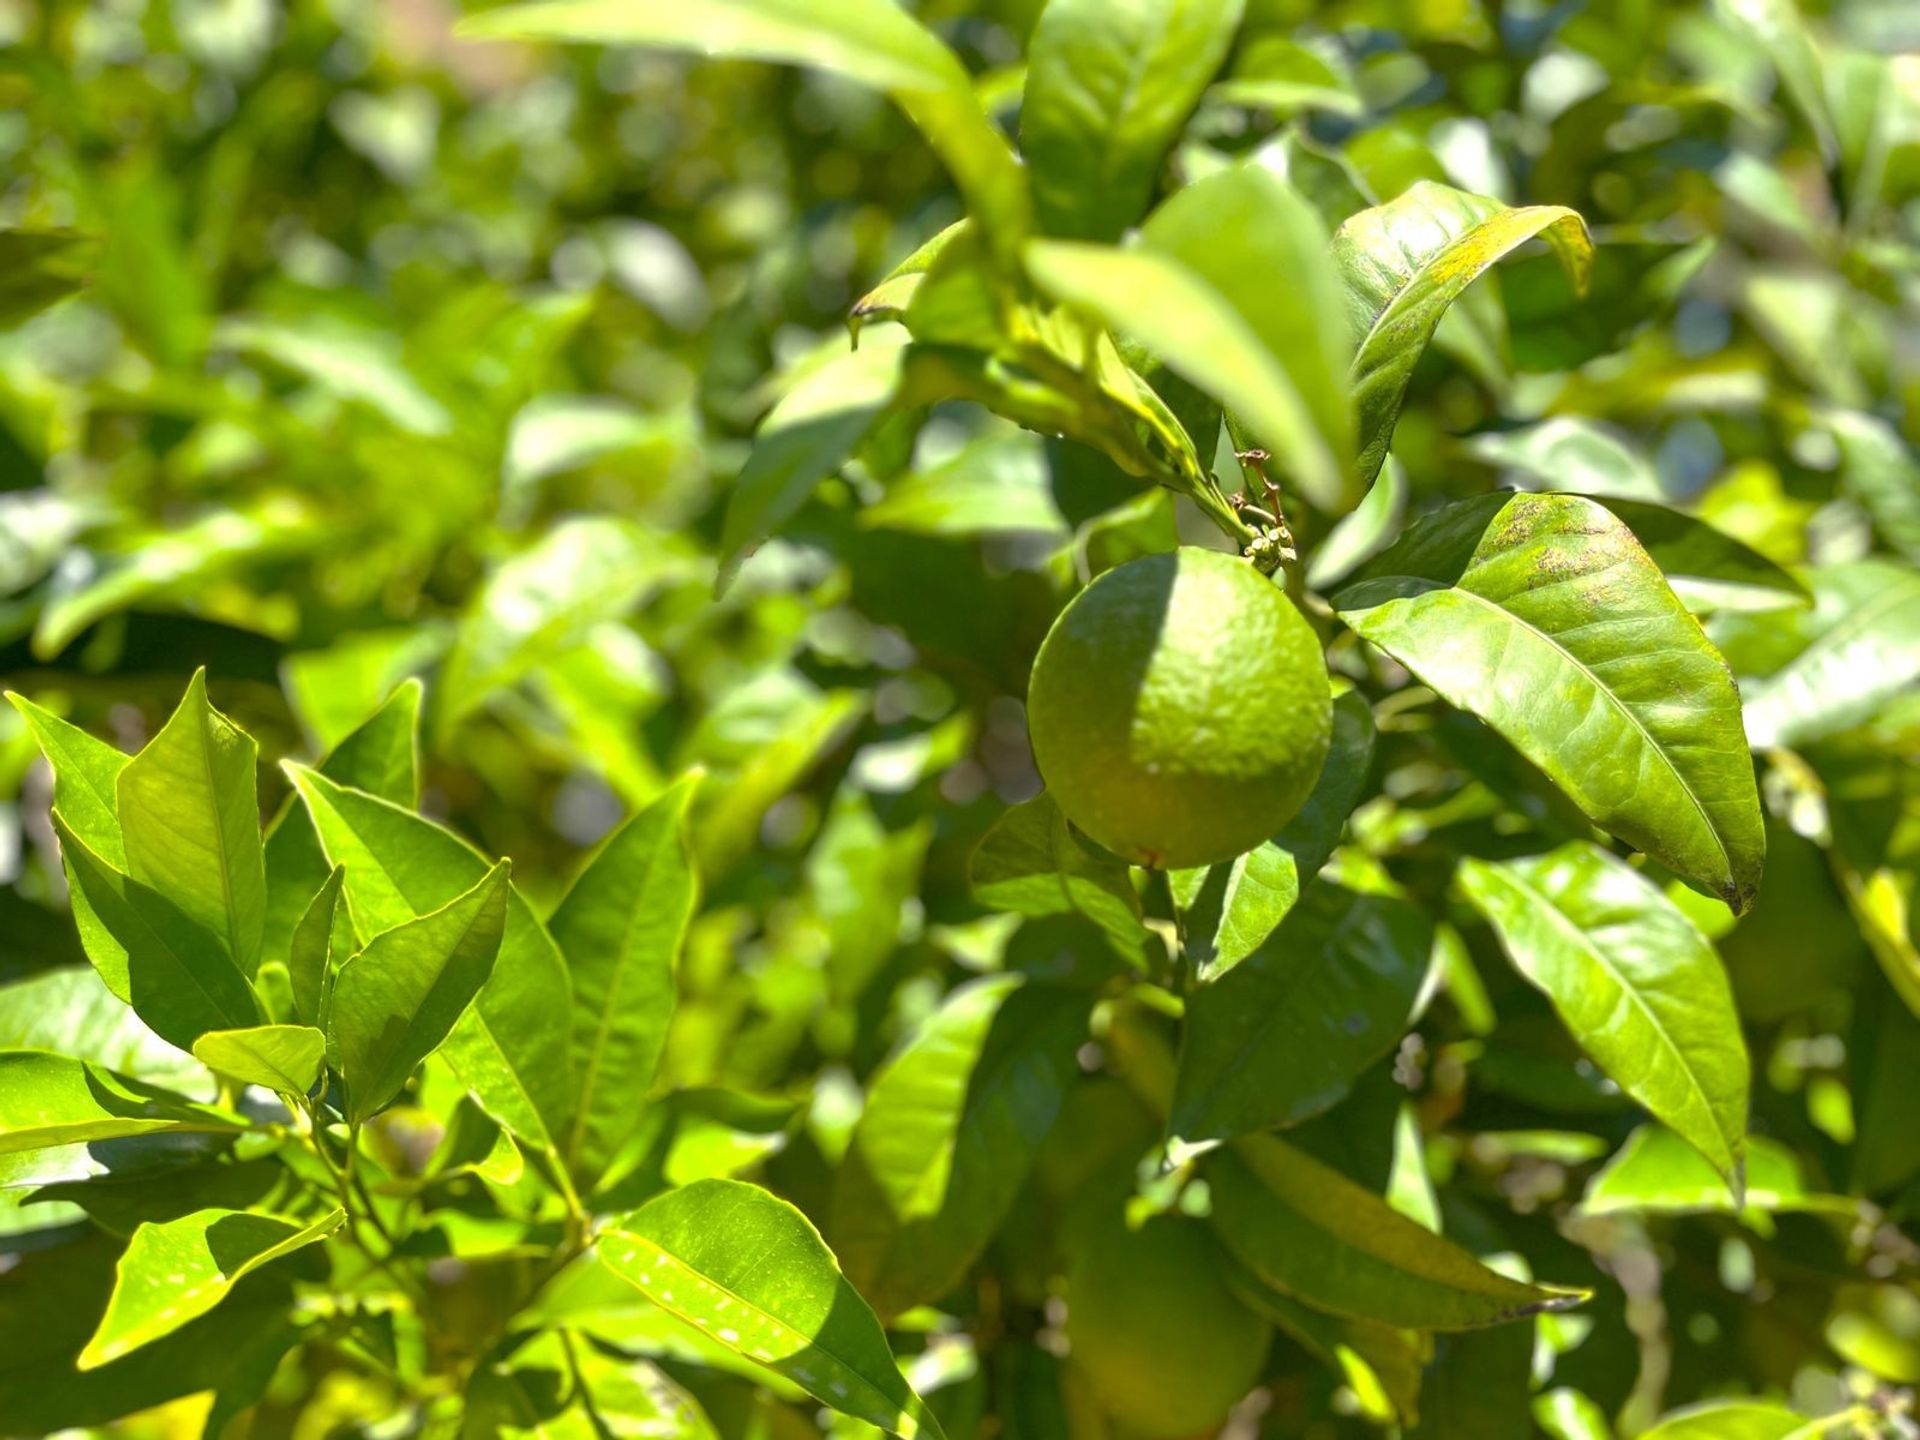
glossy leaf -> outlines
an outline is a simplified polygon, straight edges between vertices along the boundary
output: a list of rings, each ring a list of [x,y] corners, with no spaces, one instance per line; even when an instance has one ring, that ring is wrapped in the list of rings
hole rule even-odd
[[[144,1225],[137,1230],[117,1266],[116,1281],[105,1315],[77,1361],[81,1370],[97,1369],[175,1331],[216,1307],[241,1278],[274,1260],[326,1237],[344,1223],[344,1212],[336,1209],[308,1223],[243,1211],[208,1208],[170,1222]]]
[[[1333,599],[1347,625],[1408,667],[1449,702],[1482,718],[1545,772],[1588,816],[1740,911],[1750,904],[1764,860],[1764,834],[1752,768],[1739,727],[1738,696],[1726,666],[1623,524],[1595,501],[1561,495],[1491,495],[1456,503],[1415,527]]]
[[[1018,976],[994,976],[956,990],[875,1076],[837,1179],[829,1229],[851,1282],[886,1317],[938,1300],[959,1280],[1006,1216],[1064,1102],[1067,1089],[1079,1072],[1074,1058],[1087,1033],[1088,998],[1084,994],[1021,984]]]
[[[1696,613],[1711,610],[1770,610],[1811,603],[1807,589],[1791,573],[1706,521],[1663,506],[1607,496],[1599,501],[1627,525],[1677,593]]]
[[[491,1115],[523,1139],[543,1149],[564,1132],[574,1089],[569,1054],[570,980],[556,945],[517,891],[509,886],[504,930],[492,976],[446,1043],[445,1057]],[[302,766],[289,771],[315,823],[331,863],[346,865],[345,895],[357,930],[365,938],[437,909],[482,881],[491,862],[459,838],[431,822],[376,797],[338,785]]]
[[[328,1034],[347,1090],[349,1119],[358,1122],[379,1111],[399,1093],[418,1064],[440,1047],[490,977],[500,948],[506,915],[509,867],[503,860],[467,892],[440,908],[381,932],[342,966],[334,982]]]
[[[154,930],[177,943],[195,944],[202,934],[215,938],[231,963],[249,978],[258,965],[266,904],[265,874],[256,785],[257,747],[250,736],[209,705],[204,670],[197,671],[174,715],[140,753],[127,762],[117,778],[117,805],[130,879],[158,894],[163,903],[151,905],[137,888],[134,901]],[[192,939],[184,939],[175,911],[194,926]]]
[[[722,533],[717,591],[725,592],[744,558],[797,513],[819,482],[841,465],[876,426],[898,393],[906,351],[897,344],[881,344],[878,337],[809,373],[776,404],[761,423],[752,452],[730,496]]]
[[[670,1191],[600,1233],[601,1261],[657,1305],[735,1353],[770,1368],[834,1409],[903,1437],[943,1435],[938,1423],[899,1372],[879,1321],[846,1279],[817,1231],[797,1209],[756,1186],[715,1178]]]
[[[302,1025],[269,1025],[240,1030],[210,1031],[196,1039],[192,1053],[209,1068],[247,1084],[263,1086],[285,1094],[305,1096],[319,1080],[326,1054],[326,1037],[318,1028]]]
[[[1243,1140],[1210,1160],[1207,1171],[1213,1197],[1213,1224],[1230,1251],[1262,1282],[1328,1313],[1408,1328],[1443,1330],[1470,1329],[1569,1308],[1585,1298],[1584,1292],[1517,1282],[1490,1269],[1459,1247],[1399,1214],[1378,1197],[1307,1154],[1270,1136]]]
[[[0,1155],[64,1145],[165,1132],[237,1132],[246,1128],[246,1121],[219,1108],[198,1104],[160,1088],[85,1061],[39,1051],[0,1050]]]
[[[294,931],[289,949],[288,969],[296,1016],[306,1023],[325,1030],[336,967],[352,950],[351,922],[343,902],[345,868],[336,865],[318,891]]]
[[[8,697],[26,722],[55,776],[54,804],[68,827],[108,865],[124,872],[126,861],[118,816],[117,782],[129,756],[48,711],[18,693],[8,692]]]
[[[461,33],[475,37],[563,40],[603,44],[631,44],[818,67],[892,93],[944,161],[989,228],[1015,236],[1024,227],[1029,202],[1024,179],[1007,146],[973,96],[969,76],[953,54],[908,14],[885,0],[840,0],[826,8],[805,0],[650,0],[638,4],[615,0],[546,0],[500,9],[464,22]]]
[[[1788,1440],[1792,1437],[1810,1437],[1820,1432],[1806,1417],[1777,1404],[1751,1401],[1716,1401],[1675,1411],[1641,1434],[1641,1440]]]
[[[1807,1187],[1798,1158],[1786,1146],[1762,1136],[1750,1136],[1746,1145],[1744,1194],[1739,1199],[1697,1149],[1663,1126],[1649,1125],[1637,1129],[1589,1183],[1579,1207],[1582,1214],[1645,1213],[1677,1214],[1735,1213],[1743,1209],[1772,1213],[1802,1211],[1853,1214],[1858,1203],[1844,1196],[1818,1194]]]
[[[1265,943],[1227,975],[1190,996],[1169,1130],[1185,1142],[1224,1139],[1265,1129],[1295,1125],[1338,1104],[1361,1072],[1396,1046],[1411,1024],[1425,985],[1432,947],[1432,924],[1417,906],[1384,896],[1357,893],[1324,880],[1308,884],[1298,904]]]
[[[1810,622],[1811,642],[1781,668],[1748,688],[1745,718],[1748,737],[1755,746],[1793,745],[1821,738],[1869,719],[1887,700],[1920,682],[1920,574],[1885,561],[1867,560],[1819,569],[1809,575],[1817,602]]]
[[[1340,508],[1349,483],[1339,457],[1315,424],[1314,409],[1289,372],[1233,303],[1185,264],[1149,248],[1120,249],[1073,241],[1034,241],[1025,252],[1026,269],[1043,292],[1142,344],[1174,373],[1224,404],[1273,457],[1273,468],[1326,508]]]
[[[1224,60],[1240,19],[1243,0],[1054,0],[1043,9],[1028,46],[1028,71],[1021,111],[1021,147],[1032,174],[1036,218],[1045,231],[1063,238],[1114,242],[1140,216],[1152,194],[1162,162],[1198,100]]]
[[[1180,917],[1184,953],[1203,982],[1213,982],[1253,954],[1285,919],[1308,884],[1332,855],[1348,816],[1362,795],[1372,757],[1375,730],[1371,709],[1359,692],[1349,692],[1334,702],[1332,743],[1317,784],[1293,819],[1274,838],[1228,864],[1196,870],[1169,872],[1169,882]]]
[[[85,965],[51,968],[0,986],[0,1050],[43,1050],[99,1064],[128,1076],[176,1088],[203,1089],[207,1078],[203,1069],[145,1025],[123,1000],[111,992],[97,972]]]
[[[676,1000],[674,967],[694,906],[696,885],[686,842],[686,816],[698,777],[681,781],[615,832],[580,875],[552,917],[549,929],[567,963],[573,982],[573,1070],[579,1088],[562,1154],[586,1186],[600,1176],[641,1117],[638,1102],[651,1085]]]
[[[1623,1090],[1696,1147],[1737,1189],[1741,1184],[1749,1088],[1749,1061],[1728,982],[1711,945],[1657,887],[1617,857],[1587,842],[1574,842],[1546,855],[1496,862],[1467,858],[1459,869],[1460,888],[1493,925],[1508,955],[1524,977],[1547,995],[1576,1041]]]
[[[1359,422],[1359,483],[1370,484],[1383,463],[1412,372],[1446,311],[1482,272],[1525,242],[1539,237],[1551,245],[1577,288],[1584,289],[1592,261],[1592,243],[1577,212],[1558,206],[1509,207],[1485,197],[1424,180],[1389,202],[1347,219],[1333,238],[1333,256],[1346,283],[1352,327],[1357,345],[1351,376]]]
[[[982,838],[971,859],[970,872],[975,897],[984,905],[1024,915],[1080,914],[1099,926],[1124,953],[1135,954],[1146,933],[1140,918],[1140,902],[1123,863],[1085,842],[1073,831],[1052,798],[1045,794],[1010,808]]]

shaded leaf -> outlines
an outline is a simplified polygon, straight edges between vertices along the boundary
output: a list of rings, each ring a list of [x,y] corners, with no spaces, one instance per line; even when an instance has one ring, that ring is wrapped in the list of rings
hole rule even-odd
[[[1098,925],[1124,954],[1137,954],[1146,932],[1140,918],[1140,902],[1123,863],[1080,839],[1050,796],[1043,794],[1014,806],[988,829],[971,857],[970,876],[975,896],[984,905],[1024,915],[1081,914]]]
[[[1778,670],[1747,687],[1745,721],[1748,738],[1757,747],[1793,745],[1825,737],[1870,719],[1885,702],[1920,682],[1920,574],[1887,561],[1867,560],[1819,568],[1808,575],[1816,598],[1808,645]]]
[[[509,864],[502,860],[470,890],[436,910],[383,931],[341,967],[334,983],[328,1036],[347,1089],[349,1119],[358,1122],[376,1113],[397,1095],[421,1061],[438,1049],[490,977],[500,948],[507,903]]]
[[[164,1132],[237,1132],[248,1127],[244,1119],[215,1107],[198,1104],[160,1088],[85,1061],[41,1051],[0,1051],[0,1155],[56,1146]]]
[[[1242,1140],[1210,1160],[1207,1171],[1214,1201],[1213,1224],[1228,1248],[1260,1281],[1328,1313],[1409,1328],[1459,1331],[1576,1306],[1587,1292],[1526,1284],[1500,1275],[1457,1246],[1399,1214],[1377,1196],[1299,1150],[1270,1136]]]
[[[1170,1124],[1171,1134],[1193,1143],[1300,1123],[1337,1105],[1360,1073],[1396,1046],[1412,1021],[1425,984],[1432,948],[1432,924],[1416,905],[1384,896],[1361,894],[1322,880],[1311,884],[1271,938],[1231,972],[1189,998]]]

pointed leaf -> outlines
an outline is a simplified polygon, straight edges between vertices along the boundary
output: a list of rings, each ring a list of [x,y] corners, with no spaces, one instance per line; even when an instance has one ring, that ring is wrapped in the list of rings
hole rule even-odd
[[[244,1211],[205,1209],[167,1223],[141,1225],[118,1262],[114,1288],[105,1315],[77,1361],[80,1370],[96,1369],[169,1334],[216,1307],[243,1276],[295,1250],[326,1237],[344,1222],[344,1212],[337,1209],[307,1223]]]
[[[1239,311],[1211,285],[1179,261],[1148,249],[1118,249],[1081,242],[1033,241],[1025,249],[1026,268],[1040,290],[1141,344],[1175,373],[1229,408],[1273,457],[1274,468],[1323,508],[1342,509],[1349,482],[1339,458],[1316,426],[1313,409],[1285,367]]]
[[[329,1018],[330,1036],[347,1089],[349,1118],[358,1122],[379,1111],[397,1095],[420,1062],[442,1044],[492,973],[505,923],[510,865],[503,860],[470,890],[439,909],[381,932],[338,971]]]
[[[8,691],[8,697],[25,720],[54,773],[54,805],[69,826],[108,866],[125,871],[126,861],[118,816],[117,781],[129,758],[114,747],[58,717],[19,694]]]
[[[1549,242],[1576,287],[1584,291],[1594,252],[1583,220],[1573,211],[1560,206],[1508,207],[1497,200],[1422,180],[1388,203],[1361,212],[1343,223],[1333,239],[1333,258],[1345,279],[1357,349],[1351,374],[1359,422],[1358,480],[1370,484],[1384,461],[1410,376],[1443,316],[1476,277],[1520,245],[1537,237]]]
[[[307,1024],[326,1030],[325,1019],[330,1005],[336,955],[343,961],[351,949],[350,927],[342,900],[346,869],[337,865],[314,897],[293,934],[289,950],[288,971],[297,1016]],[[301,822],[311,824],[302,809]]]
[[[1082,993],[1022,985],[1018,976],[999,975],[956,990],[876,1075],[838,1176],[829,1227],[850,1279],[884,1317],[938,1300],[958,1281],[998,1228],[1024,1182],[1078,1072],[1075,1053],[1086,1038],[1090,998]]]
[[[1169,873],[1169,880],[1180,917],[1184,953],[1203,983],[1217,980],[1256,951],[1288,915],[1305,887],[1331,856],[1350,813],[1361,796],[1371,761],[1375,731],[1370,706],[1359,692],[1349,692],[1334,702],[1332,744],[1317,783],[1301,808],[1276,837],[1226,865]]]
[[[1225,977],[1190,995],[1170,1123],[1171,1134],[1192,1143],[1294,1125],[1330,1109],[1348,1094],[1355,1077],[1398,1045],[1412,1021],[1424,988],[1432,949],[1432,925],[1419,906],[1385,896],[1358,893],[1316,880],[1268,941]]]
[[[1064,238],[1113,242],[1141,216],[1156,185],[1163,160],[1225,58],[1242,15],[1242,0],[1053,0],[1042,10],[1028,46],[1028,73],[1021,110],[1021,147],[1031,171],[1037,219],[1046,232]]]
[[[509,887],[504,934],[491,978],[446,1043],[445,1057],[490,1115],[534,1146],[546,1149],[564,1131],[573,1092],[569,1054],[570,980],[556,945],[515,888]],[[306,767],[288,768],[332,863],[346,865],[345,894],[357,933],[367,937],[439,908],[479,882],[491,868],[488,859],[442,827],[380,799],[337,784]]]
[[[573,1061],[578,1090],[563,1156],[586,1188],[598,1179],[641,1117],[639,1102],[651,1085],[675,1004],[675,965],[695,901],[695,880],[686,841],[686,814],[698,782],[697,776],[681,781],[616,831],[577,879],[549,923],[573,979]]]
[[[1524,977],[1547,995],[1576,1041],[1621,1088],[1695,1147],[1738,1189],[1745,1141],[1750,1066],[1729,984],[1710,943],[1658,888],[1622,860],[1588,842],[1573,842],[1546,855],[1499,862],[1464,859],[1459,872],[1460,888],[1495,928],[1507,953]]]
[[[1140,918],[1140,902],[1122,862],[1080,841],[1051,797],[1045,793],[1014,806],[988,829],[971,857],[970,874],[975,898],[984,905],[1024,915],[1081,914],[1100,927],[1123,953],[1136,954],[1146,932]]]
[[[237,1132],[247,1128],[246,1120],[215,1107],[197,1104],[167,1091],[91,1063],[38,1051],[0,1050],[0,1155],[58,1146],[163,1132]]]
[[[901,1375],[876,1316],[842,1274],[832,1254],[803,1214],[763,1189],[737,1181],[713,1179],[668,1192],[603,1231],[598,1244],[602,1262],[658,1305],[733,1352],[772,1369],[835,1409],[905,1438],[942,1436],[938,1422]]]
[[[194,1042],[193,1054],[209,1068],[243,1082],[292,1095],[306,1095],[318,1081],[326,1053],[326,1036],[317,1028],[301,1025],[269,1025],[240,1030],[213,1031],[202,1035]]]
[[[1409,668],[1448,701],[1486,721],[1547,774],[1589,817],[1741,912],[1751,902],[1764,860],[1764,835],[1756,783],[1739,727],[1739,700],[1727,667],[1623,524],[1595,501],[1560,495],[1493,494],[1457,503],[1420,523],[1333,599],[1344,623]]]
[[[1806,587],[1788,571],[1706,521],[1660,505],[1613,497],[1599,497],[1599,502],[1626,524],[1678,594],[1696,614],[1712,610],[1775,610],[1785,606],[1811,603]]]
[[[1262,1282],[1328,1313],[1406,1328],[1444,1330],[1471,1329],[1572,1307],[1586,1298],[1586,1292],[1518,1282],[1493,1271],[1459,1247],[1399,1214],[1382,1199],[1298,1149],[1269,1136],[1242,1140],[1209,1161],[1207,1173],[1213,1196],[1213,1224],[1230,1251]]]
[[[263,1018],[256,997],[222,941],[185,916],[169,900],[106,864],[55,814],[54,821],[73,900],[75,919],[90,960],[112,991],[131,1006],[143,1021],[166,1040],[186,1050],[202,1032],[255,1025]]]
[[[156,892],[198,928],[216,938],[240,973],[251,978],[260,958],[266,894],[256,775],[257,749],[253,739],[208,703],[204,670],[196,672],[178,709],[145,748],[125,765],[117,780],[118,809],[130,878]],[[157,931],[174,932],[170,913],[148,915]]]
[[[1648,1125],[1638,1128],[1589,1183],[1578,1207],[1580,1214],[1649,1213],[1674,1214],[1737,1213],[1742,1209],[1772,1213],[1807,1211],[1850,1215],[1858,1212],[1859,1202],[1844,1196],[1816,1194],[1807,1188],[1799,1158],[1783,1144],[1757,1135],[1747,1139],[1745,1194],[1738,1201],[1725,1181],[1699,1151],[1663,1125]]]

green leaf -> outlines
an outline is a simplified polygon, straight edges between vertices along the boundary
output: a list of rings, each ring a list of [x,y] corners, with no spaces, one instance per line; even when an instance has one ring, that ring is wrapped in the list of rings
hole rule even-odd
[[[1357,347],[1351,375],[1359,425],[1358,483],[1370,484],[1384,461],[1410,376],[1444,315],[1474,279],[1521,244],[1539,237],[1551,246],[1577,288],[1584,291],[1594,252],[1584,223],[1574,211],[1558,206],[1508,207],[1496,200],[1422,180],[1388,203],[1360,212],[1343,223],[1333,238],[1332,256],[1344,279]]]
[[[98,263],[99,241],[80,232],[64,228],[0,229],[0,327],[10,327],[85,286]]]
[[[297,1016],[307,1024],[325,1030],[336,967],[336,957],[343,961],[352,948],[351,925],[343,902],[345,867],[336,865],[314,897],[294,931],[289,949],[288,972]],[[302,821],[309,824],[302,810]]]
[[[1625,1092],[1696,1147],[1737,1189],[1741,1184],[1749,1089],[1749,1062],[1729,984],[1710,943],[1656,886],[1612,853],[1578,840],[1546,855],[1498,862],[1464,859],[1458,873],[1462,891],[1493,925],[1517,970],[1547,995],[1576,1041]]]
[[[257,748],[253,739],[208,703],[204,670],[198,670],[175,713],[140,753],[127,762],[117,778],[118,810],[130,878],[162,897],[165,907],[141,906],[152,928],[178,941],[182,930],[172,921],[175,909],[193,924],[195,941],[201,933],[212,935],[241,974],[251,977],[259,962],[266,902],[266,889],[256,781]]]
[[[438,722],[443,728],[457,723],[538,666],[583,643],[598,624],[621,618],[663,579],[691,563],[657,535],[630,521],[606,515],[572,519],[554,526],[529,549],[497,566],[477,592],[447,657],[436,688]],[[383,792],[324,766],[322,771],[358,788]],[[413,797],[388,796],[397,803],[412,805]]]
[[[1209,1160],[1207,1171],[1213,1199],[1213,1224],[1230,1251],[1262,1282],[1327,1313],[1408,1328],[1443,1330],[1471,1329],[1572,1307],[1586,1298],[1586,1292],[1519,1282],[1498,1274],[1457,1246],[1398,1213],[1377,1196],[1299,1150],[1273,1137],[1246,1138]]]
[[[1337,522],[1307,556],[1306,580],[1309,588],[1326,594],[1366,562],[1386,549],[1398,536],[1404,526],[1410,487],[1404,467],[1390,455],[1359,505]]]
[[[68,827],[57,812],[54,821],[73,901],[75,919],[90,960],[113,993],[127,1003],[160,1036],[185,1050],[207,1030],[241,1028],[259,1023],[263,1017],[252,990],[220,940],[185,917],[170,901],[104,863]]]
[[[1872,516],[1875,526],[1888,543],[1911,563],[1920,564],[1920,465],[1900,432],[1875,415],[1832,408],[1817,415],[1839,447],[1842,475],[1847,487]]]
[[[513,1351],[510,1365],[479,1367],[474,1373],[466,1398],[465,1435],[477,1440],[621,1440],[718,1440],[718,1433],[693,1398],[655,1364],[603,1348],[569,1332],[549,1329]]]
[[[1812,641],[1781,668],[1747,689],[1745,721],[1748,738],[1757,747],[1796,745],[1828,736],[1871,719],[1887,701],[1920,683],[1920,573],[1883,559],[1822,567],[1809,573],[1816,603],[1809,625]]]
[[[1372,757],[1375,732],[1371,707],[1359,692],[1348,692],[1333,703],[1333,740],[1320,777],[1301,808],[1276,837],[1226,865],[1169,873],[1169,882],[1180,918],[1183,952],[1204,984],[1218,979],[1255,952],[1285,919],[1303,890],[1331,857],[1347,818],[1362,795]]]
[[[263,1086],[287,1095],[305,1096],[320,1078],[326,1052],[326,1037],[319,1029],[304,1025],[269,1025],[240,1030],[210,1031],[195,1040],[192,1053],[209,1068],[248,1084]]]
[[[859,349],[837,357],[807,375],[775,405],[760,425],[753,449],[729,500],[722,532],[716,594],[730,586],[742,560],[797,513],[819,482],[843,463],[885,416],[899,389],[907,350],[897,343],[883,344],[878,336]]]
[[[1346,625],[1405,665],[1449,702],[1480,717],[1514,744],[1593,820],[1742,912],[1755,894],[1764,857],[1764,833],[1752,767],[1739,726],[1738,696],[1726,666],[1625,526],[1597,502],[1573,496],[1493,494],[1453,504],[1417,525],[1332,600]]]
[[[1114,242],[1144,211],[1157,183],[1162,163],[1231,46],[1243,9],[1242,0],[1052,0],[1041,12],[1028,46],[1028,71],[1021,111],[1021,147],[1031,171],[1036,216],[1043,230],[1062,238]]]
[[[1183,263],[1148,248],[1120,249],[1072,241],[1033,241],[1024,252],[1028,272],[1042,291],[1137,341],[1177,374],[1230,409],[1273,457],[1273,465],[1317,504],[1338,510],[1349,483],[1338,456],[1319,431],[1312,407],[1286,368],[1232,302]]]
[[[1390,897],[1356,893],[1323,880],[1308,885],[1299,902],[1266,943],[1221,979],[1189,997],[1170,1123],[1171,1134],[1187,1142],[1225,1139],[1259,1130],[1295,1125],[1331,1108],[1347,1095],[1356,1076],[1396,1046],[1412,1022],[1425,984],[1432,950],[1432,925],[1420,907]]]
[[[1696,614],[1714,610],[1768,611],[1811,602],[1808,590],[1791,573],[1720,529],[1696,517],[1659,505],[1612,497],[1600,497],[1599,502],[1627,525],[1678,595]]]
[[[237,1132],[247,1128],[246,1120],[215,1107],[203,1105],[92,1063],[38,1051],[0,1050],[0,1155],[63,1145],[165,1132]]]
[[[175,1087],[204,1088],[207,1077],[203,1069],[145,1025],[123,1000],[111,992],[97,972],[86,966],[61,966],[0,986],[0,1050],[42,1050],[97,1063],[131,1077]]]
[[[660,1307],[735,1353],[768,1367],[830,1407],[910,1440],[922,1435],[941,1440],[941,1427],[899,1372],[878,1319],[844,1276],[818,1232],[797,1209],[756,1186],[712,1178],[666,1193],[600,1232],[601,1261]]]
[[[828,1228],[852,1283],[886,1317],[937,1300],[956,1284],[1006,1216],[1064,1102],[1067,1089],[1078,1075],[1075,1054],[1086,1038],[1089,996],[1022,984],[1019,976],[1003,975],[982,979],[955,990],[875,1076],[837,1178]]]
[[[674,967],[694,908],[696,885],[686,841],[686,816],[700,776],[677,783],[613,834],[575,882],[548,924],[573,979],[573,1070],[579,1086],[562,1155],[586,1188],[599,1178],[641,1118],[638,1101],[650,1088],[676,1001]]]
[[[515,888],[509,886],[505,926],[491,977],[446,1044],[445,1057],[490,1115],[533,1146],[547,1149],[564,1129],[574,1091],[569,1055],[570,979],[556,945]],[[442,907],[483,879],[491,867],[487,858],[442,827],[378,798],[340,785],[305,767],[291,766],[289,772],[316,825],[331,863],[346,865],[345,895],[357,932],[371,936]]]
[[[971,209],[989,231],[1016,238],[1026,227],[1029,202],[1024,173],[974,97],[970,78],[951,51],[905,11],[885,0],[836,0],[830,7],[808,0],[549,0],[498,9],[463,21],[458,33],[471,38],[542,39],[604,44],[630,44],[821,68],[891,93],[948,166]]]
[[[1416,1420],[1425,1345],[1424,1337],[1372,1321],[1349,1319],[1323,1314],[1260,1282],[1236,1266],[1228,1277],[1230,1285],[1245,1303],[1288,1335],[1317,1360],[1328,1366],[1353,1392],[1363,1414],[1380,1424],[1395,1422],[1410,1426]]]
[[[1345,377],[1353,357],[1341,280],[1328,254],[1328,236],[1322,219],[1308,202],[1263,164],[1250,161],[1215,173],[1179,190],[1149,216],[1142,229],[1142,245],[1179,262],[1227,301],[1286,372],[1327,449],[1344,460],[1354,449],[1354,413]],[[1359,495],[1359,487],[1344,483],[1331,490],[1290,475],[1310,501],[1325,510],[1346,510]],[[1286,284],[1273,283],[1276,275],[1286,275]],[[1193,436],[1203,447],[1209,436]]]
[[[107,864],[124,872],[126,861],[118,816],[117,781],[130,757],[13,691],[7,696],[24,719],[55,775],[54,805],[70,829]]]
[[[501,861],[469,891],[438,909],[383,931],[341,967],[334,983],[329,1038],[347,1089],[349,1119],[358,1122],[379,1111],[398,1094],[421,1061],[438,1049],[490,977],[501,946],[507,906],[509,863]]]
[[[1859,1203],[1845,1196],[1816,1194],[1807,1187],[1798,1157],[1784,1145],[1761,1136],[1747,1137],[1744,1194],[1738,1198],[1699,1150],[1662,1125],[1639,1127],[1589,1183],[1579,1205],[1579,1213],[1595,1216],[1622,1213],[1700,1214],[1751,1211],[1778,1213],[1802,1211],[1854,1214]]]
[[[1140,903],[1124,863],[1086,843],[1074,832],[1052,798],[1044,792],[1032,800],[1013,806],[988,829],[971,857],[969,872],[975,897],[983,905],[1024,915],[1080,914],[1099,926],[1124,954],[1137,954],[1147,933],[1141,920]]]
[[[105,1315],[77,1361],[80,1370],[97,1369],[169,1334],[216,1307],[245,1275],[299,1248],[325,1238],[344,1223],[345,1213],[338,1208],[308,1223],[243,1211],[209,1208],[174,1221],[140,1226],[118,1263],[115,1284]]]
[[[1714,1401],[1673,1412],[1652,1428],[1642,1432],[1638,1440],[1787,1440],[1791,1437],[1805,1437],[1810,1440],[1823,1429],[1802,1415],[1772,1403],[1748,1401]]]

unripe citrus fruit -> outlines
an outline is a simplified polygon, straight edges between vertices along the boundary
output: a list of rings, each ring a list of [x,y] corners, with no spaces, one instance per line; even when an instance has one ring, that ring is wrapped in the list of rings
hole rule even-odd
[[[1099,576],[1062,611],[1039,649],[1029,686],[1029,729],[1038,768],[1061,811],[1094,840],[1135,863],[1170,869],[1230,860],[1271,837],[1300,808],[1318,778],[1331,739],[1331,704],[1327,672],[1317,637],[1277,584],[1239,558],[1196,547],[1130,561]]]
[[[1217,1245],[1203,1223],[1183,1216],[1159,1214],[1134,1231],[1113,1223],[1086,1239],[1068,1277],[1067,1328],[1071,1360],[1103,1407],[1132,1433],[1152,1437],[1188,1436],[1217,1426],[1258,1380],[1270,1344],[1270,1326],[1235,1297],[1222,1276]]]

